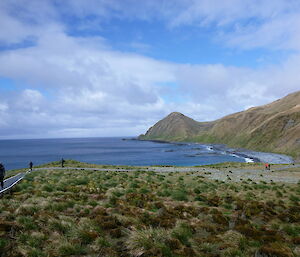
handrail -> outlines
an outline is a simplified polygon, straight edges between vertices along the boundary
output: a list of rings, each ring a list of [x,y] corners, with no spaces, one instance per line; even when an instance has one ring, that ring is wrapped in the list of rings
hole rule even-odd
[[[9,186],[1,190],[0,189],[0,194],[2,194],[8,191],[9,190],[22,180],[25,176],[30,170],[29,170],[26,172],[22,174],[24,175],[22,176]],[[18,174],[12,177],[10,177],[4,180],[4,182],[12,179],[18,176],[21,176],[19,175],[23,173],[21,173]]]

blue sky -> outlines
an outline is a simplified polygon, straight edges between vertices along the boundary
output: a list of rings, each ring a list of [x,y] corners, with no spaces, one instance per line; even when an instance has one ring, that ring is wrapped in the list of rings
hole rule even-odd
[[[75,17],[63,18],[67,29],[67,33],[72,36],[77,37],[87,37],[99,36],[104,38],[112,49],[127,52],[132,52],[140,54],[163,61],[168,61],[177,63],[204,64],[219,64],[250,67],[255,68],[265,65],[279,63],[285,60],[293,51],[288,49],[276,49],[261,47],[246,50],[242,50],[238,47],[230,47],[223,42],[220,36],[220,30],[213,24],[209,26],[190,25],[186,25],[175,27],[170,27],[161,20],[145,20],[133,19],[125,20],[121,18],[116,18],[100,23],[95,23],[99,26],[94,26],[84,29],[80,29],[80,24],[94,20],[90,16],[82,20]],[[231,31],[231,25],[224,29]],[[252,18],[247,21],[252,24]]]
[[[148,1],[122,0],[1,0],[0,8],[0,138],[80,137],[91,136],[133,136],[145,132],[149,126],[172,111],[179,111],[199,121],[208,121],[239,111],[275,100],[300,89],[300,78],[298,68],[300,64],[300,2],[296,0],[275,0],[271,2],[266,0],[170,0],[154,0]]]

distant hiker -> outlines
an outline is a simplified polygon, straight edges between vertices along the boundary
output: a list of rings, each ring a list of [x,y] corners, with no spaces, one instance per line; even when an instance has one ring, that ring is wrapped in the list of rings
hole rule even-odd
[[[268,165],[268,170],[270,170],[270,166],[271,167],[269,163]]]
[[[5,169],[2,163],[0,163],[0,179],[2,190],[4,187],[4,181],[5,173]]]
[[[29,166],[30,171],[32,171],[33,167],[33,163],[34,162],[30,161]]]
[[[267,162],[265,165],[265,170],[268,170],[269,168],[269,164]]]
[[[65,161],[62,157],[61,162],[61,166],[63,169]]]

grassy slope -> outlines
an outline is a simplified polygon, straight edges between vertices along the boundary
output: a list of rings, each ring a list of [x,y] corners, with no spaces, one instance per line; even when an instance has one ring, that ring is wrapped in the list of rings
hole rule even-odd
[[[257,252],[277,256],[291,256],[299,254],[300,230],[300,208],[299,204],[300,184],[292,185],[280,183],[255,183],[251,181],[244,181],[240,183],[213,181],[207,180],[196,173],[174,173],[158,174],[146,171],[118,172],[70,170],[48,170],[31,173],[15,188],[13,195],[5,195],[0,202],[0,256],[150,256],[253,256]],[[81,166],[76,162],[75,167]]]
[[[248,148],[257,150],[268,151],[273,151],[291,154],[295,157],[300,154],[300,145],[298,141],[300,134],[300,107],[298,104],[300,101],[300,92],[291,95],[267,105],[250,109],[246,111],[227,116],[215,122],[214,128],[206,133],[200,133],[195,139],[199,141],[219,142],[228,144],[228,145]]]
[[[162,120],[158,121],[154,126],[149,129],[145,135],[141,135],[138,139],[144,139],[172,141],[183,141],[188,138],[198,133],[199,129],[199,122],[196,121],[182,114],[177,112],[173,112],[166,117]]]
[[[248,110],[230,115],[209,123],[196,122],[192,123],[192,130],[189,130],[190,123],[185,122],[187,117],[181,122],[185,124],[184,134],[174,122],[170,124],[168,117],[152,127],[150,133],[148,133],[140,139],[157,139],[171,141],[190,141],[206,143],[223,143],[233,147],[242,147],[256,150],[283,153],[289,154],[296,158],[300,158],[300,92],[296,92],[272,103],[263,106],[252,108]],[[173,128],[166,129],[163,133],[161,128],[167,128],[168,126]],[[159,124],[159,130],[156,129]],[[190,131],[190,133],[185,132]]]

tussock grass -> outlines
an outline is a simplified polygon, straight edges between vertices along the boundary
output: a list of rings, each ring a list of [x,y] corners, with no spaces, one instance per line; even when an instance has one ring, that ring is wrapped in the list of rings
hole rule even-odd
[[[142,256],[146,254],[153,253],[157,252],[157,254],[161,254],[164,252],[170,252],[170,249],[168,249],[167,243],[170,238],[170,232],[164,229],[158,228],[154,228],[150,227],[150,228],[140,230],[136,229],[128,231],[128,238],[126,241],[127,247],[133,256]]]
[[[246,180],[239,182],[226,182],[209,180],[192,172],[159,174],[141,169],[135,169],[125,173],[116,171],[76,170],[72,169],[62,170],[47,170],[31,172],[16,188],[11,195],[6,195],[0,199],[0,248],[1,256],[110,256],[178,256],[252,256],[259,254],[278,256],[284,252],[297,255],[300,238],[300,208],[299,204],[300,184],[269,183]],[[73,165],[81,165],[77,161]]]

